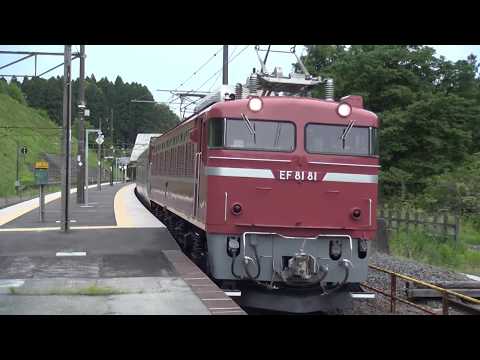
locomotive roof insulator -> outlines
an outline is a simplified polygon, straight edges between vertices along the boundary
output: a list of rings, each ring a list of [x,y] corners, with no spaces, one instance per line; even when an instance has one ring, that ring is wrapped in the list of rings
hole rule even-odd
[[[325,88],[325,100],[328,101],[334,101],[334,80],[330,78],[329,78],[324,81]]]

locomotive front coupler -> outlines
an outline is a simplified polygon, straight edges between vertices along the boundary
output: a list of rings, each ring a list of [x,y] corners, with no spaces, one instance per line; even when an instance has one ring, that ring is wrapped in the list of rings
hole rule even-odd
[[[274,270],[272,276],[279,275],[282,280],[288,285],[292,286],[307,287],[319,284],[325,279],[328,274],[329,269],[327,265],[321,265],[315,257],[304,250],[307,240],[315,240],[321,237],[344,237],[349,241],[350,249],[350,256],[353,257],[352,244],[352,239],[350,235],[336,234],[321,234],[312,238],[305,238],[298,250],[288,261],[287,268],[280,271]],[[261,271],[259,257],[257,253],[257,239],[250,240],[249,244],[253,247],[255,256],[252,258],[246,254],[247,235],[276,235],[287,239],[292,238],[275,233],[257,232],[244,232],[242,238],[242,247],[241,256],[243,265],[248,278],[256,283]],[[353,264],[352,260],[344,257],[338,261],[339,265],[345,270],[345,278],[338,284],[336,288],[342,287],[348,280]],[[248,266],[253,263],[257,270],[255,275],[251,274]],[[232,261],[232,272],[233,274],[234,261]],[[272,265],[275,264],[275,259],[272,259]],[[239,278],[239,276],[234,277]]]

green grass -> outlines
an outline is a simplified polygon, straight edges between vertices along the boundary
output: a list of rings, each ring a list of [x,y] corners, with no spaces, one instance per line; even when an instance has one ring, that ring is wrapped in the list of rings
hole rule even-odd
[[[0,178],[0,196],[11,195],[15,193],[14,185],[16,173],[16,141],[21,146],[26,145],[29,153],[24,157],[20,155],[20,179],[22,184],[26,185],[33,184],[34,180],[33,173],[29,170],[35,161],[39,160],[40,154],[44,152],[59,153],[59,148],[60,130],[42,130],[37,128],[47,128],[58,127],[54,122],[49,119],[44,112],[30,108],[17,102],[13,99],[6,95],[0,93],[0,170],[2,174]],[[14,127],[18,127],[10,130],[3,127]]]
[[[45,292],[35,293],[26,293],[18,291],[15,287],[10,287],[9,290],[11,295],[22,295],[20,294],[31,295],[37,294],[46,295],[73,295],[96,296],[105,296],[122,294],[126,294],[127,292],[109,287],[99,287],[95,285],[90,285],[92,286],[76,289],[51,289]]]
[[[84,288],[76,289],[68,290],[70,289],[61,290],[61,294],[75,295],[98,296],[105,296],[119,294],[123,294],[124,292],[113,288],[107,287],[99,287],[95,285],[94,285]]]
[[[476,245],[480,245],[480,231],[477,226],[475,226],[473,222],[470,220],[466,219],[462,219],[460,226],[460,237],[466,245],[467,244]]]
[[[436,236],[420,231],[409,231],[392,232],[389,243],[392,253],[397,256],[413,259],[417,261],[437,266],[444,267],[456,271],[464,272],[472,274],[480,275],[480,251],[473,250],[468,246],[470,241],[474,238],[473,232],[467,228],[466,232],[471,237],[462,237],[461,235],[457,244],[452,238],[444,238],[440,236]]]
[[[16,163],[17,141],[21,147],[25,145],[29,152],[24,156],[20,154],[20,181],[22,186],[31,187],[34,183],[33,165],[36,161],[41,160],[41,154],[46,153],[61,154],[61,129],[52,129],[60,127],[50,119],[45,111],[34,109],[21,104],[5,94],[0,94],[0,174],[0,197],[3,197],[15,195]],[[97,158],[96,153],[96,149],[89,150],[89,166],[96,166]],[[72,152],[75,156],[77,152],[77,140],[72,137]],[[16,127],[7,129],[4,127]]]

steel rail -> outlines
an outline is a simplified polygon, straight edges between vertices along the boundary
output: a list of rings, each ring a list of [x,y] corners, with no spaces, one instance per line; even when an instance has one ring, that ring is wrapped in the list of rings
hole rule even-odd
[[[441,292],[443,294],[448,294],[471,302],[475,304],[480,304],[480,300],[462,294],[457,292],[452,291],[448,289],[442,288],[421,280],[420,280],[382,268],[373,265],[369,265],[369,267],[375,270],[387,273],[395,276],[405,280],[411,281],[413,282]]]
[[[432,315],[438,315],[437,313],[433,311],[404,299],[394,296],[396,300],[397,300],[401,302],[412,306],[419,309]],[[392,297],[392,295],[382,290],[362,283],[361,286],[373,291],[377,292],[387,297]]]
[[[396,295],[397,287],[397,278],[409,281],[413,283],[418,284],[437,291],[441,293],[442,301],[442,315],[448,315],[449,303],[449,295],[453,297],[462,299],[475,304],[480,304],[480,300],[443,288],[437,286],[421,280],[389,270],[378,267],[374,265],[369,265],[370,268],[390,275],[390,294],[385,291],[370,286],[363,283],[360,285],[377,292],[391,299],[390,305],[390,312],[395,313],[396,309],[395,305],[396,305],[395,301],[399,301],[431,314],[437,315],[434,312],[411,302],[401,298]]]

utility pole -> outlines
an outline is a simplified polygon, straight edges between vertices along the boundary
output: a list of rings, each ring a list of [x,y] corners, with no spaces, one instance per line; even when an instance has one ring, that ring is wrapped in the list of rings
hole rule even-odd
[[[85,167],[89,165],[85,161],[85,137],[84,120],[85,98],[85,86],[84,82],[85,74],[85,46],[80,44],[80,66],[79,89],[79,102],[80,114],[79,118],[78,131],[78,150],[77,185],[77,203],[85,204]]]
[[[114,129],[114,111],[112,107],[110,113],[111,121],[111,130],[112,148],[112,155],[114,159],[115,157],[115,148]],[[113,159],[112,161],[112,173],[113,181],[115,181],[113,163]]]
[[[223,48],[223,79],[222,84],[224,85],[228,85],[228,45],[224,45]]]
[[[111,136],[112,144],[113,148],[115,146],[114,133],[114,112],[112,107],[110,112],[111,126]]]
[[[19,175],[19,153],[20,149],[18,139],[16,142],[16,180],[15,184],[16,194],[18,197],[20,184]]]
[[[100,136],[101,138],[101,133],[99,129],[85,129],[86,135],[85,134],[86,139],[85,144],[86,164],[88,164],[89,152],[88,153],[89,137],[89,133],[94,132],[98,133],[97,134],[97,140]],[[86,179],[85,182],[87,186],[86,185],[85,198],[85,206],[83,207],[90,207],[88,204],[88,195],[89,191],[88,190],[88,186],[90,182],[89,180],[88,165],[85,169],[85,175]]]
[[[65,45],[64,50],[64,80],[63,103],[63,137],[62,152],[63,158],[61,176],[62,174],[61,181],[62,185],[61,192],[61,230],[65,232],[69,232],[69,207],[70,185],[70,176],[71,168],[70,170],[71,136],[71,49],[72,45]]]
[[[97,158],[97,190],[100,191],[101,191],[101,143],[98,143]],[[101,133],[102,127],[102,120],[100,117],[99,122],[99,129]]]

